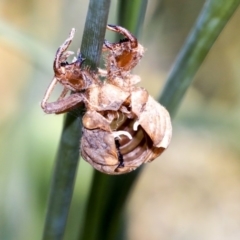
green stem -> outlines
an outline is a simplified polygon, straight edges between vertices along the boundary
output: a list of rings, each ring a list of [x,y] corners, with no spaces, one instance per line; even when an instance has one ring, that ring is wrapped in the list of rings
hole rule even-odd
[[[233,14],[239,5],[240,0],[208,0],[205,5],[197,21],[195,26],[189,36],[176,61],[170,74],[159,98],[159,100],[169,111],[172,116],[175,114],[184,96],[186,91],[190,85],[194,78],[194,76],[205,58],[215,41],[223,29],[226,24]]]
[[[73,192],[79,157],[79,144],[81,136],[81,117],[79,118],[74,117],[70,112],[66,117],[64,124],[61,138],[58,152],[55,165],[50,194],[43,236],[43,240],[57,239],[59,240],[63,238],[65,228]],[[94,71],[99,64],[103,44],[110,3],[110,0],[90,0],[88,12],[84,30],[84,33],[81,47],[81,51],[87,59],[87,63]]]
[[[77,171],[78,162],[79,156],[79,145],[80,133],[81,125],[79,119],[70,114],[67,114],[64,124],[62,133],[58,152],[55,163],[54,172],[52,180],[49,199],[47,208],[47,212],[43,236],[42,240],[58,239],[62,239],[64,232],[67,218],[73,190],[74,186],[75,178]]]
[[[119,2],[119,9],[118,13],[119,13],[118,17],[119,25],[125,27],[136,36],[140,36],[140,31],[141,31],[145,16],[148,0],[130,0],[132,1],[126,0],[122,0],[120,1]]]
[[[90,0],[88,10],[87,16],[85,24],[84,33],[82,42],[81,47],[81,52],[86,58],[86,62],[85,60],[86,65],[91,67],[91,69],[96,70],[96,69],[99,65],[100,58],[104,39],[108,16],[110,5],[110,0]]]
[[[94,171],[92,186],[90,191],[84,224],[83,231],[79,238],[81,240],[97,240],[102,239],[106,240],[119,239],[126,239],[123,232],[120,232],[121,227],[124,207],[127,199],[134,183],[142,168],[128,174],[119,176],[111,176],[103,174],[97,171]],[[136,29],[130,29],[134,34],[139,33],[139,30],[143,21],[147,5],[147,0],[135,0],[133,1],[120,1],[119,25],[126,27],[128,30],[132,26],[136,26]],[[131,14],[131,10],[127,10],[130,5],[132,10],[135,9],[142,9],[137,13]],[[126,18],[129,21],[125,21]],[[122,12],[120,11],[126,9]]]

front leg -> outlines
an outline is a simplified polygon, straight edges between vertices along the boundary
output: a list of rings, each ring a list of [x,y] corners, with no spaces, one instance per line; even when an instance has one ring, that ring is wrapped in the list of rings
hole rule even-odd
[[[58,99],[57,101],[48,103],[49,102],[45,102],[41,104],[41,108],[42,107],[44,112],[48,114],[52,114],[53,113],[58,114],[70,111],[71,110],[76,107],[81,103],[83,103],[84,96],[83,98],[82,93],[74,93],[67,97],[62,99]]]

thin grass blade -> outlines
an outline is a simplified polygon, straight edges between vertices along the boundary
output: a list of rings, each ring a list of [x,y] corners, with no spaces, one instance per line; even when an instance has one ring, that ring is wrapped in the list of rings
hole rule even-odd
[[[201,13],[197,21],[186,42],[178,56],[159,98],[159,102],[165,106],[169,111],[172,116],[175,114],[184,96],[186,91],[189,87],[192,82],[197,71],[217,38],[239,5],[240,0],[208,0],[205,4]]]

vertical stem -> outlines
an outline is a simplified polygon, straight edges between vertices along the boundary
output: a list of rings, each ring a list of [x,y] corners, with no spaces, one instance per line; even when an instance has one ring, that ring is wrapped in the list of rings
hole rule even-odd
[[[45,224],[43,236],[43,240],[55,239],[59,240],[63,238],[65,228],[73,192],[79,157],[79,144],[81,136],[81,118],[76,118],[71,114],[67,114],[64,124],[54,170],[51,187]],[[87,58],[86,63],[90,66],[92,70],[95,70],[99,63],[103,44],[110,3],[110,0],[90,0],[81,48],[83,55]]]
[[[82,42],[81,47],[81,52],[86,58],[86,62],[85,60],[86,65],[91,67],[91,69],[96,70],[99,64],[105,33],[107,22],[110,5],[110,0],[90,0],[88,10],[87,16],[85,24],[84,33]]]
[[[136,36],[140,36],[140,32],[144,21],[148,0],[130,0],[132,1],[126,0],[123,0],[119,1],[119,13],[118,17],[119,25],[125,27]]]
[[[81,124],[79,119],[70,114],[67,114],[64,124],[59,147],[55,163],[54,172],[52,180],[49,199],[47,208],[47,212],[43,236],[43,240],[62,239],[63,237],[68,214],[70,204],[72,196],[74,185],[77,170],[79,155],[79,142],[81,130]]]

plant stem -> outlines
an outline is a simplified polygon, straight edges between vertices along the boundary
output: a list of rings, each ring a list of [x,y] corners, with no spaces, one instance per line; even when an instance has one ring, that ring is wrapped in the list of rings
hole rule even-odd
[[[59,240],[63,238],[65,228],[73,192],[79,157],[79,144],[81,136],[81,117],[79,118],[74,117],[70,112],[66,117],[64,124],[58,152],[55,165],[52,181],[44,230],[43,236],[43,240],[55,239]],[[90,0],[88,12],[84,30],[84,33],[81,48],[81,53],[87,58],[86,63],[90,66],[92,70],[95,70],[99,63],[103,44],[110,3],[110,0]]]
[[[122,0],[120,1],[119,2],[119,6],[118,17],[119,25],[125,27],[136,36],[140,36],[140,31],[141,31],[145,16],[148,0],[130,0],[132,1],[126,0]]]
[[[43,236],[42,240],[58,239],[62,239],[64,232],[68,214],[68,212],[72,196],[77,169],[79,156],[79,145],[80,133],[81,125],[79,119],[68,113],[65,119],[59,147],[55,163],[54,172],[51,185],[50,194],[48,202],[47,211]]]
[[[96,70],[99,64],[105,33],[107,22],[110,5],[110,0],[90,0],[88,10],[87,16],[85,24],[84,33],[82,42],[81,47],[81,52],[86,58],[86,62],[85,60],[86,65],[91,67],[92,70]]]
[[[190,85],[194,78],[194,76],[205,58],[215,41],[239,5],[240,0],[208,0],[205,5],[194,27],[181,51],[178,56],[175,62],[168,78],[165,85],[159,98],[159,102],[165,106],[169,111],[172,116],[175,114],[184,96],[186,91]]]

